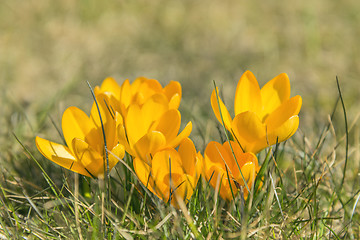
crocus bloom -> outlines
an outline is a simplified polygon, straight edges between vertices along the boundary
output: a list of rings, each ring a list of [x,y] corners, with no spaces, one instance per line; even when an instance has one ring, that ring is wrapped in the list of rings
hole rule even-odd
[[[235,139],[241,146],[244,152],[251,152],[256,153],[270,145],[287,140],[296,132],[299,122],[298,114],[302,104],[302,98],[298,95],[294,97],[290,98],[290,84],[288,76],[284,73],[279,75],[260,88],[254,75],[250,71],[246,71],[239,80],[236,90],[234,106],[235,116],[233,120],[220,98],[218,99],[214,90],[211,97],[211,103],[214,113],[221,124],[222,122],[220,112],[221,111],[225,127],[231,132]],[[218,100],[220,104],[219,108]]]
[[[234,154],[232,153],[229,142],[225,142],[223,145],[217,142],[212,141],[207,146],[204,153],[204,170],[203,172],[206,179],[215,190],[218,186],[220,196],[226,200],[232,200],[238,192],[241,186],[243,190],[245,199],[247,197],[248,191],[245,185],[244,180],[245,180],[249,189],[251,189],[252,185],[259,170],[258,160],[253,153],[244,153],[237,142],[230,141]]]
[[[102,127],[100,120],[98,111],[94,102],[90,117],[87,116],[83,111],[76,107],[70,107],[65,110],[62,119],[62,127],[63,133],[67,146],[49,141],[40,137],[36,137],[36,144],[39,151],[48,159],[65,168],[77,173],[87,176],[103,178],[107,168]],[[116,132],[117,122],[121,122],[121,115],[114,113],[110,113],[108,109],[104,106],[104,101],[99,97],[98,101],[101,111],[101,115],[106,138],[107,149],[120,158],[123,158],[125,150],[123,145],[119,144]],[[110,170],[119,160],[109,153],[108,156]],[[101,97],[106,98],[106,96]]]
[[[125,146],[125,150],[134,157],[138,157],[145,161],[150,161],[151,155],[160,150],[167,148],[173,148],[178,146],[182,140],[188,137],[192,129],[192,123],[190,122],[186,125],[182,132],[178,134],[181,123],[181,114],[177,109],[169,108],[168,101],[163,94],[156,94],[152,96],[142,105],[134,103],[129,105],[127,113],[124,119],[124,125],[119,125],[118,130],[119,142]]]
[[[170,199],[173,205],[177,207],[177,202],[175,194],[186,202],[190,199],[197,184],[202,166],[202,156],[199,151],[197,154],[193,143],[189,138],[185,138],[180,144],[177,152],[174,148],[164,149],[155,153],[151,161],[148,164],[139,158],[135,158],[133,162],[135,171],[141,182],[152,192],[167,203]]]
[[[175,81],[170,81],[168,85],[163,88],[159,82],[154,79],[150,79],[143,77],[138,77],[134,82],[130,84],[129,80],[125,80],[121,86],[112,78],[106,78],[100,87],[96,86],[94,90],[96,95],[100,93],[104,93],[108,95],[110,99],[109,105],[111,105],[115,111],[121,113],[122,117],[125,118],[127,114],[128,108],[130,104],[137,104],[141,106],[150,98],[154,95],[160,94],[164,96],[168,105],[169,109],[177,109],[180,104],[182,93],[181,86],[179,82]]]

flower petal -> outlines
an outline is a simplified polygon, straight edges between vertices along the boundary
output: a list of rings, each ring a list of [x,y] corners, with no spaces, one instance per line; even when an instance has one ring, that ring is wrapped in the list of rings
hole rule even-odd
[[[274,144],[276,143],[276,139],[278,138],[278,142],[281,142],[286,140],[292,136],[296,131],[299,125],[299,118],[297,115],[290,118],[284,123],[276,129],[268,134],[268,136],[270,144]]]
[[[120,87],[119,85],[114,78],[110,77],[107,77],[102,83],[100,88],[96,86],[94,90],[95,94],[99,92],[108,92],[112,94],[118,99],[120,92]]]
[[[168,142],[174,139],[177,135],[178,134],[181,122],[181,116],[179,111],[175,109],[171,109],[167,111],[166,111],[155,124],[154,126],[154,130],[163,133],[163,134]]]
[[[148,163],[150,162],[150,158],[149,160],[150,154],[154,153],[162,147],[166,146],[166,141],[164,136],[161,132],[157,131],[152,131],[150,132],[149,132],[137,141],[134,145],[133,149],[136,154],[135,156]]]
[[[134,158],[133,160],[133,164],[134,170],[137,176],[144,186],[146,187],[152,192],[156,194],[153,188],[153,180],[150,174],[151,174],[151,167],[146,163],[145,162],[138,158]]]
[[[169,101],[169,108],[172,109],[178,109],[178,108],[180,104],[182,93],[182,91],[180,83],[176,81],[170,81],[170,83],[166,86],[164,88],[164,92],[167,97]]]
[[[84,168],[84,166],[76,160],[74,156],[70,152],[69,148],[63,145],[49,141],[45,139],[38,137],[36,137],[36,144],[38,149],[42,154],[44,156],[48,159],[61,166],[72,171],[86,176],[90,176]]]
[[[262,87],[261,91],[261,95],[262,103],[264,108],[262,112],[261,118],[263,119],[281,105],[282,103],[290,98],[290,82],[288,77],[286,73],[282,73],[271,80]]]
[[[121,86],[119,100],[122,105],[123,103],[124,108],[126,109],[130,104],[132,100],[133,95],[132,94],[131,87],[130,83],[128,79],[126,79]],[[122,111],[121,113],[125,118],[125,114]]]
[[[221,168],[225,169],[225,163],[227,164],[231,156],[230,156],[228,151],[219,143],[214,141],[211,141],[207,146],[204,153],[204,163],[206,166],[210,166],[212,164],[211,163],[219,165]]]
[[[149,124],[151,123],[144,123],[143,115],[142,114],[141,109],[138,105],[134,104],[134,105],[129,106],[128,111],[125,122],[126,128],[126,132],[128,140],[130,144],[130,146],[137,142],[140,138],[144,136],[148,130]]]
[[[196,155],[197,155],[195,147],[193,142],[189,138],[185,138],[180,144],[179,147],[178,152],[180,156],[182,162],[182,166],[185,173],[189,175],[194,176],[196,175],[195,162],[196,164]]]
[[[93,123],[90,119],[83,111],[76,107],[70,107],[65,110],[62,119],[62,128],[65,140],[69,148],[73,151],[72,145],[72,141],[75,137],[83,140],[87,142],[91,145],[96,145],[99,138],[101,137],[97,131],[93,131],[95,127]]]
[[[166,96],[158,94],[153,96],[147,100],[145,104],[141,108],[138,104],[133,104],[129,106],[125,124],[126,124],[126,128],[128,139],[129,137],[130,144],[136,142],[148,132],[150,128],[154,123],[167,109]]]
[[[72,142],[73,147],[76,158],[79,159],[80,163],[83,165],[86,170],[94,176],[99,178],[103,178],[104,177],[104,173],[107,167],[102,155],[98,152],[91,148],[91,146],[81,139],[75,138],[74,138]]]
[[[235,100],[234,105],[235,115],[237,115],[243,112],[250,111],[254,112],[258,114],[261,112],[262,103],[261,99],[260,88],[256,79],[252,72],[248,71],[246,71],[241,77],[237,85],[235,96]]]
[[[125,153],[125,149],[123,145],[119,144],[117,144],[114,148],[113,147],[109,153],[108,152],[109,164],[109,168],[110,170],[116,165],[118,161],[124,157]]]
[[[223,119],[225,127],[230,131],[231,127],[232,119],[226,107],[220,97],[217,98],[216,94],[215,89],[214,89],[211,96],[211,105],[214,113],[216,117],[221,124],[223,124],[222,119]],[[216,89],[217,93],[218,93],[218,89]],[[220,111],[221,109],[221,113],[220,115]],[[222,114],[222,118],[221,120],[221,116]],[[219,94],[217,94],[218,95],[219,97]],[[220,104],[220,108],[219,106]]]
[[[184,173],[182,166],[180,157],[178,153],[175,149],[171,148],[163,150],[162,150],[158,152],[153,156],[152,163],[152,169],[154,178],[158,181],[155,183],[160,184],[157,182],[163,182],[166,176],[172,174],[176,174],[183,175]]]
[[[296,96],[291,98],[286,101],[266,118],[265,123],[267,127],[268,132],[270,132],[274,129],[278,128],[280,126],[291,117],[298,114],[301,108],[302,102],[302,98],[298,95]]]
[[[188,137],[190,134],[192,130],[192,123],[190,120],[181,133],[179,134],[173,139],[169,142],[167,142],[167,146],[170,147],[174,148],[178,146],[183,139]]]
[[[241,139],[245,139],[248,142],[253,142],[258,140],[266,135],[266,128],[265,126],[254,112],[247,111],[236,115],[236,116],[233,121],[232,127],[234,130],[234,132],[239,134],[239,136],[235,136],[241,138],[237,140],[239,140],[241,145],[245,152],[248,151],[248,150],[241,141]]]

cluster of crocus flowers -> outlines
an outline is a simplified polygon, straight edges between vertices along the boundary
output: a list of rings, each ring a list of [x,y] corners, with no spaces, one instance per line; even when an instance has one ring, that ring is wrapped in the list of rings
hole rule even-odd
[[[86,176],[103,177],[108,165],[110,170],[117,162],[119,158],[123,158],[125,151],[133,157],[133,163],[135,171],[141,182],[160,198],[166,201],[170,201],[173,205],[177,205],[176,200],[173,196],[179,197],[186,201],[190,198],[200,176],[198,169],[202,161],[201,154],[196,152],[193,142],[188,138],[192,129],[192,122],[188,123],[180,133],[181,115],[178,109],[182,95],[180,83],[173,81],[163,88],[157,80],[139,77],[132,84],[126,79],[121,86],[112,78],[105,79],[101,86],[94,87],[94,94],[97,100],[89,117],[79,109],[75,107],[71,107],[64,112],[62,127],[67,146],[62,145],[37,137],[36,141],[39,151],[47,158],[63,167]],[[145,174],[150,182],[145,182],[144,178]],[[105,159],[109,159],[109,165],[105,164]],[[106,150],[112,152],[107,154]]]
[[[230,141],[234,153],[230,154],[230,145],[228,142],[223,145],[213,142],[209,143],[205,151],[204,164],[205,178],[209,179],[211,184],[215,189],[217,178],[220,178],[220,196],[225,199],[232,199],[240,186],[244,189],[244,197],[246,197],[250,188],[259,169],[257,158],[254,154],[269,146],[286,140],[292,136],[297,130],[299,123],[298,114],[302,104],[302,98],[298,96],[290,98],[290,84],[288,76],[284,73],[277,76],[267,83],[260,89],[259,85],[254,75],[250,71],[246,71],[239,80],[236,90],[234,105],[235,117],[232,119],[226,107],[219,97],[218,89],[214,89],[211,96],[211,104],[216,117],[221,124],[231,133],[233,141]]]
[[[290,83],[286,74],[279,75],[260,88],[256,79],[250,71],[246,71],[239,80],[236,90],[234,107],[235,115],[233,120],[218,93],[218,89],[214,89],[211,96],[211,104],[216,117],[231,134],[230,138],[223,144],[212,141],[207,145],[203,157],[196,149],[189,137],[192,130],[191,121],[180,132],[181,116],[179,109],[182,93],[180,84],[174,80],[164,87],[156,80],[143,77],[138,78],[132,83],[126,80],[120,85],[112,78],[105,79],[101,85],[94,88],[95,101],[89,116],[76,107],[70,107],[63,113],[62,128],[66,145],[55,143],[36,136],[36,143],[39,150],[45,157],[63,167],[80,174],[92,177],[103,178],[127,152],[132,157],[134,170],[141,183],[159,198],[178,207],[178,198],[186,202],[191,198],[201,173],[208,182],[217,190],[223,199],[232,200],[240,190],[246,199],[254,184],[255,179],[260,168],[255,154],[269,146],[287,140],[296,132],[299,124],[298,114],[301,108],[302,100],[300,96],[290,97]]]
[[[40,137],[36,137],[36,144],[38,149],[45,157],[59,165],[74,172],[90,177],[103,178],[107,171],[112,169],[118,161],[118,157],[123,158],[125,151],[124,146],[119,143],[116,131],[118,119],[122,117],[117,114],[112,114],[107,110],[102,101],[99,101],[98,107],[94,102],[91,112],[90,117],[86,115],[83,111],[76,107],[68,107],[63,114],[62,121],[62,129],[65,141],[67,146],[49,141]],[[105,144],[108,151],[111,151],[114,155],[109,154],[106,158]],[[101,115],[100,119],[99,111]]]
[[[226,129],[231,132],[233,136],[245,152],[251,152],[256,153],[265,148],[271,145],[285,141],[295,133],[299,124],[298,114],[302,104],[302,98],[298,95],[290,98],[290,83],[288,77],[284,72],[271,80],[260,89],[257,81],[254,75],[250,71],[246,71],[239,80],[236,90],[234,105],[235,118],[232,119],[227,109],[214,90],[211,96],[211,104],[214,112],[220,123],[224,122]]]
[[[258,171],[260,167],[259,167],[257,158],[252,152],[244,153],[238,144],[233,141],[226,142],[222,144],[212,141],[207,146],[204,153],[204,174],[206,179],[215,189],[219,189],[220,196],[224,199],[229,200],[233,199],[240,189],[240,185],[243,188],[245,199],[248,194],[248,189],[251,189]],[[231,143],[231,148],[229,143],[229,142]],[[247,184],[247,187],[244,185]]]
[[[146,162],[139,158],[135,158],[133,162],[135,170],[141,182],[151,191],[161,199],[171,202],[174,206],[178,206],[178,202],[177,199],[179,198],[186,202],[190,199],[197,184],[202,168],[202,156],[199,151],[197,154],[194,144],[189,138],[185,138],[181,142],[178,149],[168,148],[156,152],[150,161]]]

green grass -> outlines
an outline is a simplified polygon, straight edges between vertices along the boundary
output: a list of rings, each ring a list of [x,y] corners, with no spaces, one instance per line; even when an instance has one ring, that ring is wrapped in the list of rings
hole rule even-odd
[[[25,237],[31,239],[132,239],[230,239],[360,239],[360,187],[359,183],[360,161],[359,98],[360,54],[357,46],[359,37],[359,4],[354,0],[340,2],[310,1],[275,3],[255,1],[247,2],[231,0],[219,2],[191,1],[160,1],[150,3],[146,1],[65,1],[54,3],[48,0],[30,1],[6,0],[0,4],[0,81],[2,88],[0,92],[0,238],[17,239]],[[289,74],[293,95],[300,94],[304,101],[300,116],[300,129],[291,139],[258,154],[259,161],[263,166],[260,178],[264,180],[260,189],[245,201],[239,196],[231,203],[222,201],[204,179],[200,181],[192,198],[185,207],[178,210],[161,201],[143,187],[133,173],[131,161],[128,156],[112,170],[110,185],[111,199],[102,182],[76,175],[51,163],[37,151],[34,138],[39,135],[58,142],[63,142],[60,129],[61,116],[65,108],[75,105],[88,113],[93,100],[86,84],[87,79],[93,87],[108,76],[113,76],[120,82],[126,78],[132,79],[142,75],[155,78],[165,84],[171,79],[179,81],[183,87],[183,97],[180,109],[183,122],[193,121],[194,127],[191,137],[202,153],[210,140],[220,141],[224,133],[213,115],[210,105],[210,95],[214,79],[226,104],[231,110],[237,80],[246,69],[253,71],[261,85],[283,71]],[[336,82],[336,76],[339,77],[342,100]]]

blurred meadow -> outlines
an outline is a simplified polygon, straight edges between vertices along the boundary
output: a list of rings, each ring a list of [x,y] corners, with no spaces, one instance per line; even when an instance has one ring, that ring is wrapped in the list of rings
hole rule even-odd
[[[202,152],[209,141],[219,139],[216,120],[210,105],[210,96],[215,80],[229,109],[233,109],[233,100],[237,82],[244,71],[249,70],[253,72],[261,85],[283,72],[288,73],[291,84],[292,96],[301,95],[303,99],[298,132],[285,145],[294,149],[286,151],[278,166],[285,175],[293,176],[296,162],[305,154],[312,169],[302,169],[309,172],[308,179],[324,177],[324,183],[318,190],[326,200],[318,202],[319,212],[335,219],[324,231],[333,236],[341,236],[357,238],[359,234],[360,207],[355,204],[360,188],[360,154],[359,150],[360,130],[358,121],[360,98],[360,3],[356,0],[332,1],[238,1],[234,0],[216,1],[150,1],[40,0],[5,0],[0,3],[0,131],[0,162],[1,166],[2,204],[7,205],[4,197],[20,202],[24,200],[13,196],[25,195],[40,196],[48,184],[41,175],[41,170],[15,139],[14,134],[35,157],[54,181],[60,186],[63,180],[62,173],[66,171],[47,160],[37,150],[33,139],[38,135],[58,142],[62,139],[54,125],[60,127],[62,114],[67,107],[76,106],[88,113],[93,102],[86,80],[94,87],[111,75],[121,84],[126,78],[132,81],[137,77],[142,76],[159,80],[164,86],[171,80],[179,81],[182,85],[183,95],[180,109],[184,123],[192,120],[194,127],[191,135],[198,150]],[[339,95],[336,80],[338,76],[350,131],[346,134],[343,110],[339,101],[332,120],[329,119]],[[344,199],[336,201],[339,194],[333,192],[341,182],[345,159],[346,135],[349,143],[348,150],[347,173],[344,186],[340,191]],[[300,191],[295,183],[284,183],[289,191]],[[277,230],[271,236],[293,236],[290,230],[284,235]],[[252,237],[264,237],[267,232],[259,229]],[[322,136],[328,136],[318,153],[317,148]],[[20,207],[19,213],[31,218],[32,214]],[[295,211],[289,218],[306,217]],[[348,228],[350,216],[357,220]],[[299,236],[311,236],[299,229]],[[2,221],[0,231],[7,224]],[[328,132],[321,133],[329,125]],[[309,202],[318,200],[310,197]],[[296,179],[301,182],[301,174]],[[333,157],[336,163],[330,164]],[[330,165],[330,170],[324,171]]]

